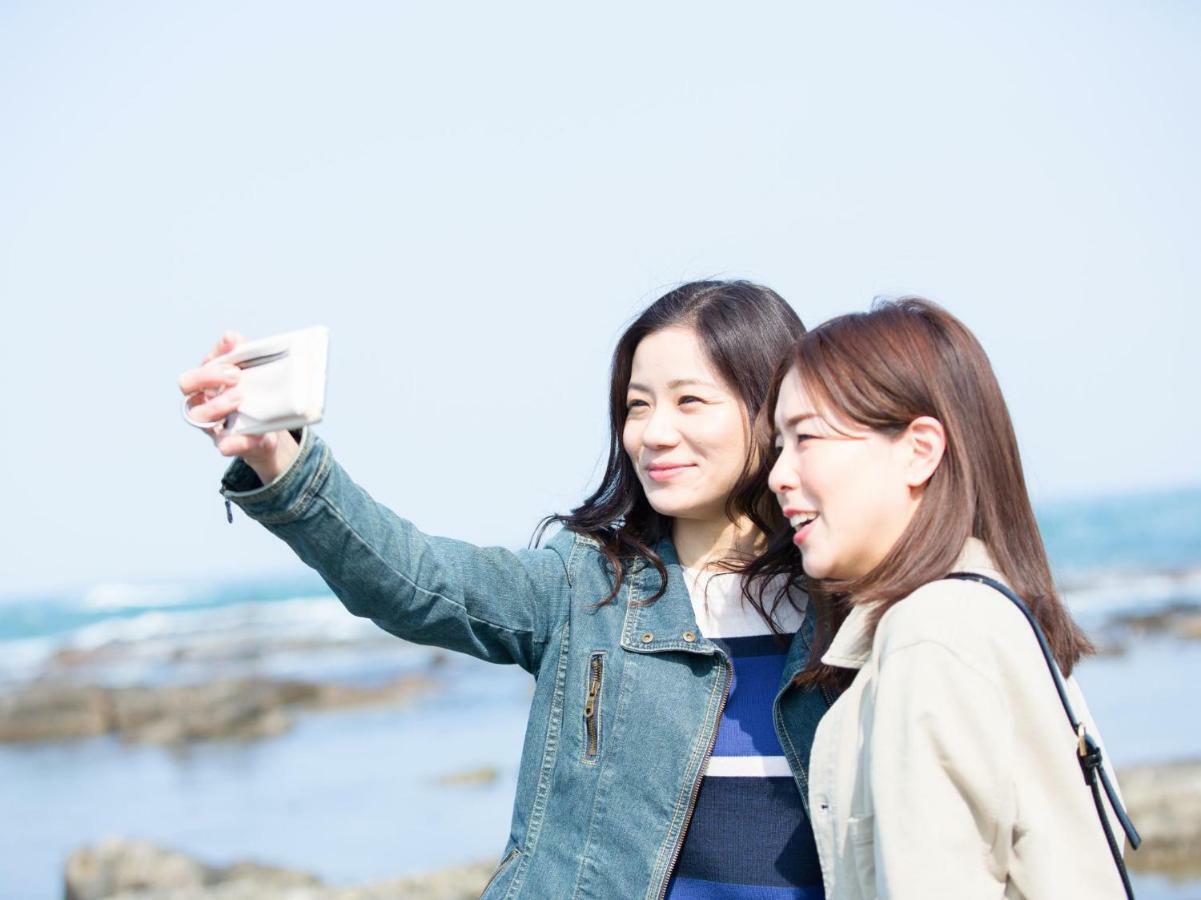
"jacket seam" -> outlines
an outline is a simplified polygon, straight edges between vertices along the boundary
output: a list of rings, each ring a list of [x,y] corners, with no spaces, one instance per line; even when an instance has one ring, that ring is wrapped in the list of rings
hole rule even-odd
[[[611,770],[608,760],[602,757],[599,761],[596,777],[596,785],[592,795],[592,808],[581,854],[581,863],[572,895],[572,900],[580,897],[586,873],[592,866],[591,853],[598,820],[603,819],[601,808],[608,795],[608,785],[612,780],[606,781],[606,776]],[[636,677],[637,658],[623,661],[613,714],[614,732],[612,738],[620,747],[621,733],[621,724],[629,722],[629,713],[623,714],[624,706],[629,703],[630,691],[629,685]]]
[[[524,841],[526,848],[522,853],[522,864],[528,868],[529,861],[536,851],[544,821],[550,790],[550,785],[557,760],[562,723],[566,704],[566,673],[570,652],[570,621],[566,621],[561,630],[561,645],[555,677],[555,682],[544,740],[543,757]],[[506,899],[517,896],[516,890],[523,882],[525,870],[519,868],[505,895]]]
[[[906,651],[926,647],[936,647],[944,651],[957,662],[989,683],[993,688],[1004,706],[1005,693],[1002,685],[995,676],[983,670],[973,661],[965,657],[955,648],[940,640],[933,638],[917,638],[894,647],[890,647],[888,651],[880,656],[876,665],[877,671],[882,669],[887,660]]]
[[[811,815],[809,807],[808,790],[808,781],[805,767],[801,765],[800,758],[784,721],[778,705],[781,701],[782,693],[775,702],[777,708],[773,710],[777,734],[787,744],[786,753],[794,767],[794,779],[799,781],[799,791],[807,816]]]
[[[652,873],[656,874],[667,865],[665,858],[669,847],[675,845],[674,837],[683,826],[683,822],[691,796],[694,778],[691,782],[682,784],[668,829],[657,856]],[[707,727],[694,743],[687,770],[689,772],[702,761],[709,744],[709,730]],[[723,690],[722,678],[718,677],[715,681],[707,702],[703,720],[708,723],[717,698]],[[663,870],[661,878],[652,878],[646,896],[651,897],[656,882],[671,875]],[[715,723],[713,727],[719,727],[719,723]],[[698,771],[697,778],[703,776]],[[698,756],[702,756],[702,760],[698,761]]]

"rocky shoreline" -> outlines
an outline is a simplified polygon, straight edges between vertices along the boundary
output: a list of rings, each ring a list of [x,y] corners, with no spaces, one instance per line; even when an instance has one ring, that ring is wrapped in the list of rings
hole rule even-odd
[[[301,900],[465,900],[479,896],[491,875],[493,863],[485,862],[451,868],[433,874],[353,887],[328,886],[309,873],[244,861],[223,867],[208,865],[186,855],[145,842],[114,840],[76,850],[69,858],[64,877],[64,900]],[[1144,842],[1138,852],[1126,851],[1126,862],[1132,871],[1166,876],[1179,881],[1201,879],[1201,760],[1129,768],[1118,775],[1129,813],[1139,829]]]
[[[112,734],[127,742],[179,746],[195,741],[256,739],[283,734],[293,726],[293,711],[342,708],[375,704],[404,704],[438,689],[438,681],[422,675],[408,675],[374,688],[302,681],[250,678],[215,681],[193,685],[111,688],[48,682],[38,683],[0,696],[0,744],[64,740]]]
[[[242,861],[225,867],[208,865],[186,855],[143,841],[110,840],[93,847],[81,848],[72,853],[65,868],[64,900],[273,900],[465,900],[479,897],[492,872],[493,863],[483,862],[444,870],[436,873],[363,886],[345,887],[328,886],[309,873]]]
[[[370,687],[292,679],[249,677],[156,686],[109,687],[81,684],[66,677],[46,678],[0,695],[0,744],[65,741],[110,734],[130,744],[151,744],[180,749],[196,742],[260,740],[288,732],[300,712],[372,705],[404,705],[435,695],[445,687],[437,656],[423,671]],[[327,885],[310,873],[248,862],[217,867],[147,842],[112,840],[73,851],[64,874],[65,900],[271,900],[452,900],[478,896],[493,871],[489,861],[427,875],[353,887]],[[1126,857],[1132,871],[1189,881],[1201,879],[1201,759],[1128,768],[1118,774],[1126,805],[1143,838],[1142,848]],[[1201,606],[1180,603],[1149,614],[1114,616],[1098,634],[1098,644],[1118,654],[1145,637],[1201,639]],[[497,770],[485,767],[446,776],[439,783],[449,786],[493,783]]]
[[[1169,876],[1175,879],[1201,879],[1201,759],[1129,768],[1118,773],[1118,779],[1127,810],[1144,842],[1135,853],[1127,849],[1126,860],[1132,870]]]

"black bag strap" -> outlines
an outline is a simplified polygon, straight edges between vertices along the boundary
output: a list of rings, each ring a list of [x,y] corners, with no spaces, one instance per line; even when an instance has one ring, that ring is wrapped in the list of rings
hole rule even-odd
[[[1128,898],[1134,900],[1133,891],[1123,859],[1104,809],[1101,796],[1102,788],[1133,849],[1137,850],[1141,842],[1141,838],[1127,814],[1102,764],[1102,753],[1099,745],[1087,732],[1085,726],[1076,716],[1068,698],[1062,675],[1047,642],[1044,632],[1023,600],[1006,585],[991,577],[971,572],[954,572],[945,577],[951,579],[976,582],[997,590],[1017,606],[1033,629],[1064,710],[1078,741],[1078,758],[1085,782],[1091,790],[1100,821]]]

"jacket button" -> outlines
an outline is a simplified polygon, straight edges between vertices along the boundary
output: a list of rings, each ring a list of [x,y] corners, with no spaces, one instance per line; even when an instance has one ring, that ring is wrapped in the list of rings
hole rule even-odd
[[[644,643],[649,643],[653,641],[654,637],[653,633],[649,632],[644,632],[641,636],[641,641]]]
[[[690,643],[696,641],[697,637],[696,633],[690,630],[684,632],[682,636],[684,641]]]

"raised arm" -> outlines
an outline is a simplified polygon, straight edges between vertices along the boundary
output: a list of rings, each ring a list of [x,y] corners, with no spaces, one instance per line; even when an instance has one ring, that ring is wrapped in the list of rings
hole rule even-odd
[[[224,496],[289,544],[301,559],[319,573],[352,614],[373,619],[380,627],[408,640],[465,652],[496,663],[514,663],[535,672],[552,630],[568,600],[568,564],[573,540],[563,534],[544,549],[515,551],[479,547],[459,541],[428,536],[372,498],[334,460],[328,447],[309,429],[253,437],[224,434],[219,427],[208,433],[223,456],[234,456],[220,487]],[[186,394],[199,392],[188,413],[197,422],[218,422],[238,407],[237,371],[224,371],[209,362],[242,342],[232,331],[223,337],[199,367],[180,376],[180,390]]]
[[[461,541],[428,536],[378,502],[352,480],[333,458],[329,449],[311,430],[305,429],[293,464],[269,485],[263,486],[256,473],[240,459],[231,464],[222,482],[223,495],[288,543],[302,560],[317,570],[352,614],[369,618],[388,631],[411,641],[445,647],[499,663],[514,663],[535,672],[557,616],[568,601],[567,559],[572,541],[566,536],[544,549],[515,551],[478,547]]]

